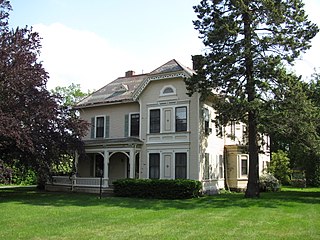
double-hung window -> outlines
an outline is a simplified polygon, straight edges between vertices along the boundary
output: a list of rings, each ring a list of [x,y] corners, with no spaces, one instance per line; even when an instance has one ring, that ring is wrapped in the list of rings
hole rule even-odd
[[[186,179],[187,177],[187,153],[175,153],[175,178],[178,179]]]
[[[187,130],[187,107],[183,106],[185,107],[176,107],[175,112],[175,120],[176,132],[188,131]]]
[[[131,114],[130,117],[130,136],[139,136],[139,132],[140,118],[140,114],[138,113],[136,114]]]
[[[150,111],[150,133],[160,133],[160,109],[153,109],[151,110]]]
[[[149,156],[149,178],[152,179],[159,179],[160,177],[160,154],[158,153],[150,153]]]
[[[241,169],[240,167],[241,175],[242,176],[248,175],[248,156],[246,155],[241,155],[240,159]]]
[[[96,117],[96,138],[103,138],[104,136],[104,127],[105,119],[102,115],[102,117]]]
[[[209,123],[210,117],[209,110],[205,108],[204,111],[204,124],[205,134],[208,135],[210,134]]]

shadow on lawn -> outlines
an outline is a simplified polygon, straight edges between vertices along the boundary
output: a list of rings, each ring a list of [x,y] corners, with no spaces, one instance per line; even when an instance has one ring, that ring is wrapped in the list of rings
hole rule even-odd
[[[2,203],[9,202],[14,202],[33,205],[58,207],[67,206],[78,206],[85,207],[90,206],[113,207],[118,207],[140,209],[160,210],[172,208],[179,209],[194,209],[235,208],[246,208],[250,207],[273,208],[282,207],[280,206],[294,207],[298,204],[319,204],[320,200],[320,191],[310,191],[306,192],[302,191],[288,191],[273,193],[261,193],[261,197],[258,199],[246,199],[242,193],[228,193],[194,199],[180,200],[139,199],[111,197],[104,197],[100,200],[98,196],[99,195],[74,193],[58,193],[38,191],[34,188],[20,187],[14,188],[0,188],[0,208]]]

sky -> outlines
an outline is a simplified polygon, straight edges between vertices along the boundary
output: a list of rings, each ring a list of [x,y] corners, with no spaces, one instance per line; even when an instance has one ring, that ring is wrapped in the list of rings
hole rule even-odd
[[[82,91],[97,90],[119,77],[124,76],[126,71],[133,70],[136,74],[147,73],[171,60],[175,59],[186,66],[192,67],[191,55],[201,54],[204,48],[198,33],[194,28],[192,21],[197,19],[192,7],[198,4],[200,0],[65,0],[10,0],[13,10],[10,14],[10,27],[18,27],[32,26],[34,31],[38,32],[42,38],[42,46],[40,58],[50,78],[47,84],[47,89],[52,89],[57,86],[68,86],[73,83],[80,84]],[[318,57],[320,53],[320,33],[312,41],[312,48],[297,61],[293,70],[305,79],[309,78],[316,68],[320,68]],[[320,0],[305,0],[305,9],[311,21],[320,25]]]

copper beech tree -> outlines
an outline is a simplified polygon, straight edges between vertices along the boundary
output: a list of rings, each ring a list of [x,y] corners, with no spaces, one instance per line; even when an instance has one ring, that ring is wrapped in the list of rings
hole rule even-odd
[[[220,123],[224,125],[231,121],[241,121],[247,123],[248,129],[248,137],[249,169],[248,182],[245,197],[259,197],[258,174],[259,170],[258,159],[259,148],[258,144],[259,126],[264,124],[260,120],[263,113],[264,105],[275,95],[275,91],[279,82],[286,81],[287,74],[283,66],[287,64],[292,64],[297,57],[311,47],[310,42],[319,30],[317,26],[309,21],[304,10],[304,5],[301,0],[203,0],[194,8],[198,19],[194,21],[194,27],[198,30],[206,48],[202,57],[198,57],[197,75],[193,76],[187,83],[190,94],[194,92],[200,92],[204,98],[209,95],[215,90],[213,107],[216,109]]]
[[[41,47],[40,38],[38,34],[27,27],[23,28],[9,29],[8,22],[9,12],[11,8],[9,1],[4,0],[0,0],[0,124],[0,160],[9,163],[14,160],[25,166],[33,169],[41,176],[46,175],[50,170],[52,165],[59,162],[62,155],[82,150],[82,143],[81,138],[85,133],[87,129],[87,124],[79,119],[72,113],[72,109],[59,104],[59,96],[51,94],[45,87],[49,77],[42,64],[38,59]]]

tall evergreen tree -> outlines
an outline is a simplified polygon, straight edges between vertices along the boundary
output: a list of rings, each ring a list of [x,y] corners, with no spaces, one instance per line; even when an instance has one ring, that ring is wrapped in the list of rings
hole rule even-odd
[[[195,27],[199,32],[205,46],[206,51],[194,77],[186,81],[191,95],[195,91],[201,92],[204,98],[212,94],[212,90],[216,91],[214,107],[219,115],[220,123],[226,124],[230,121],[242,121],[247,123],[249,139],[249,172],[247,189],[245,195],[247,197],[259,197],[258,177],[258,154],[259,150],[258,141],[258,128],[260,124],[260,115],[265,103],[273,96],[272,92],[278,84],[287,74],[283,68],[283,64],[292,64],[297,57],[311,47],[310,42],[319,30],[317,26],[309,21],[303,9],[304,5],[301,0],[203,0],[194,8],[198,18],[194,23]]]

